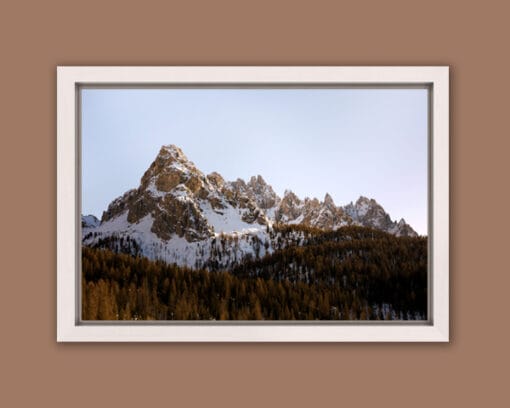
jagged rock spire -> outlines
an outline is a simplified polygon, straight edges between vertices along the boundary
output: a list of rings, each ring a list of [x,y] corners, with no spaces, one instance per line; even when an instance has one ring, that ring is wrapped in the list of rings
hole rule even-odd
[[[327,192],[324,198],[324,204],[328,206],[334,206],[334,202],[330,194],[328,193]]]

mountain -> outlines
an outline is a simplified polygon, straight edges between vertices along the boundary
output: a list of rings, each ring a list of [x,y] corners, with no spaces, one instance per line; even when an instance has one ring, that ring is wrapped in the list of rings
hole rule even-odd
[[[102,216],[101,225],[112,225],[123,216],[125,220],[120,227],[140,225],[160,239],[166,241],[175,236],[183,238],[188,242],[200,241],[213,236],[216,231],[228,233],[245,228],[250,228],[251,224],[266,225],[267,220],[254,201],[243,193],[238,183],[225,183],[221,176],[216,173],[206,176],[189,161],[180,149],[174,146],[164,146],[143,176],[140,185],[137,189],[129,191],[121,197],[112,202]]]
[[[82,217],[83,245],[95,247],[105,247],[118,252],[124,252],[197,268],[208,264],[210,268],[230,267],[249,257],[260,258],[292,243],[287,239],[284,243],[279,235],[273,232],[275,227],[292,224],[324,230],[334,230],[351,225],[371,227],[398,236],[418,236],[404,220],[395,223],[376,201],[361,197],[357,201],[344,207],[335,205],[331,196],[326,194],[323,201],[313,198],[301,199],[288,190],[281,199],[260,175],[251,177],[248,183],[241,179],[228,182],[216,171],[206,176],[185,156],[181,149],[173,145],[162,147],[155,159],[142,177],[139,187],[131,190],[113,201],[104,212],[99,225],[90,216]],[[295,235],[291,238],[300,241]]]
[[[280,223],[287,224],[298,224],[328,230],[333,230],[345,226],[353,224],[353,220],[346,214],[344,208],[335,206],[331,196],[326,194],[323,203],[314,197],[313,199],[307,198],[300,200],[292,191],[286,190],[283,198],[275,213],[275,220]]]
[[[352,202],[344,207],[345,212],[353,221],[355,225],[358,225],[378,229],[392,234],[398,236],[410,236],[414,237],[418,234],[402,219],[398,222],[392,221],[389,215],[385,211],[382,206],[373,199],[370,199],[362,196],[353,204]]]
[[[227,262],[235,262],[254,252],[253,241],[258,237],[262,238],[271,222],[256,202],[269,204],[276,196],[260,177],[247,183],[240,179],[233,182],[227,182],[217,173],[212,173],[206,176],[190,161],[178,147],[170,145],[162,147],[156,158],[144,174],[138,188],[129,191],[112,202],[102,216],[100,225],[92,231],[83,230],[83,243],[90,246],[105,247],[121,252],[144,255],[152,259],[161,259],[181,265],[197,267],[220,251],[223,255],[223,266],[227,266]],[[225,248],[216,248],[220,241],[215,238],[225,234],[236,237],[236,244]]]
[[[96,217],[93,215],[82,215],[81,218],[81,224],[82,228],[94,228],[99,226],[100,224],[100,220]]]

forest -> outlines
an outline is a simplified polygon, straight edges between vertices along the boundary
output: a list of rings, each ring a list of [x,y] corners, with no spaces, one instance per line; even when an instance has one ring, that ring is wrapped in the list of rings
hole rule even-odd
[[[82,320],[410,320],[427,320],[427,237],[396,237],[390,234],[364,227],[347,227],[327,232],[300,226],[280,226],[274,232],[282,244],[297,237],[298,243],[293,245],[281,245],[280,249],[259,259],[247,259],[229,270],[215,269],[214,264],[202,269],[191,269],[128,254],[116,253],[104,248],[82,247]]]

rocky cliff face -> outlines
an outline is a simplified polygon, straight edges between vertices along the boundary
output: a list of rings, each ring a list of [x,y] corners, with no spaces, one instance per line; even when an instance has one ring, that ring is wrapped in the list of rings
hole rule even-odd
[[[352,224],[352,219],[347,215],[342,207],[337,207],[334,203],[332,197],[328,194],[326,194],[323,202],[318,203],[314,202],[314,210],[304,216],[303,223],[317,228],[329,230],[332,229],[337,229],[343,226],[350,225]],[[307,207],[305,199],[305,208]]]
[[[170,145],[162,147],[157,157],[143,176],[139,187],[128,192],[112,202],[102,216],[102,224],[106,225],[125,213],[128,224],[138,224],[142,219],[149,217],[153,220],[150,231],[163,240],[170,240],[174,234],[191,242],[203,240],[213,236],[215,232],[230,232],[228,225],[222,225],[221,218],[227,211],[229,219],[222,224],[250,224],[267,225],[267,219],[255,200],[259,197],[241,180],[227,184],[217,172],[206,176],[190,161],[178,147]]]
[[[304,208],[304,204],[302,200],[297,197],[292,191],[286,190],[283,197],[280,202],[275,212],[275,220],[280,223],[289,224],[299,224],[302,220],[302,216]]]
[[[247,193],[250,198],[257,204],[260,209],[267,210],[276,207],[280,203],[280,199],[271,186],[266,183],[267,182],[260,175],[256,176],[252,176],[247,184]]]
[[[187,160],[181,150],[173,146],[162,148],[155,160],[143,176],[139,187],[112,202],[102,216],[102,225],[107,224],[125,213],[128,224],[137,224],[146,217],[151,217],[152,221],[151,231],[163,240],[168,240],[174,234],[191,242],[207,238],[213,234],[212,230],[203,216],[198,205],[197,199],[202,197],[206,198],[212,189],[206,179],[191,162]]]
[[[354,224],[373,228],[388,232],[398,236],[417,236],[417,233],[402,219],[398,222],[392,221],[389,215],[385,211],[382,206],[373,199],[370,199],[362,196],[353,204],[352,202],[344,207],[345,213],[352,219]]]
[[[416,232],[402,219],[398,222],[392,221],[389,215],[384,211],[383,207],[373,199],[369,199],[365,197],[360,197],[355,204],[351,203],[345,206],[336,206],[331,196],[327,193],[323,201],[307,198],[301,200],[292,191],[286,191],[275,212],[275,221],[279,223],[288,224],[300,224],[327,230],[333,230],[350,225],[356,225],[374,228],[380,230],[399,236],[417,236]]]
[[[352,224],[350,217],[345,214],[343,208],[335,206],[331,196],[327,194],[322,202],[315,198],[312,199],[308,198],[301,200],[292,191],[286,191],[282,200],[276,211],[275,220],[280,223],[287,224],[300,224],[327,230],[339,228],[343,226]]]
[[[160,258],[191,266],[200,258],[207,258],[214,250],[212,244],[218,236],[234,236],[235,248],[231,250],[233,258],[241,257],[248,253],[254,253],[254,245],[258,256],[263,256],[264,247],[260,253],[260,243],[267,240],[267,235],[273,224],[299,224],[331,231],[347,225],[360,225],[374,228],[400,236],[417,236],[416,232],[403,220],[395,223],[375,200],[361,197],[355,202],[344,206],[337,206],[330,195],[326,194],[323,201],[313,198],[301,199],[288,190],[281,199],[260,175],[251,177],[248,183],[241,179],[228,182],[218,173],[214,172],[206,176],[185,156],[181,149],[173,145],[162,146],[158,155],[142,177],[138,188],[129,191],[112,202],[103,214],[100,225],[89,216],[82,218],[84,244],[89,245],[118,240],[136,242],[137,251],[151,258]],[[270,245],[266,245],[265,251],[271,251]]]

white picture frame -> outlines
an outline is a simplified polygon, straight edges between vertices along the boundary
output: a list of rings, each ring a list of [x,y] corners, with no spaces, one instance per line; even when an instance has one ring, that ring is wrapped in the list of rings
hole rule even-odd
[[[127,66],[116,67],[58,66],[57,71],[57,342],[449,342],[449,68],[445,66],[294,66],[290,67],[278,66],[144,67]],[[214,322],[210,323],[188,322],[181,324],[158,322],[81,323],[79,317],[79,247],[80,215],[78,197],[80,166],[78,127],[79,113],[77,96],[80,85],[107,86],[222,86],[337,86],[385,87],[400,86],[426,86],[430,89],[429,170],[429,319],[426,323],[366,322],[282,322],[258,323]]]

